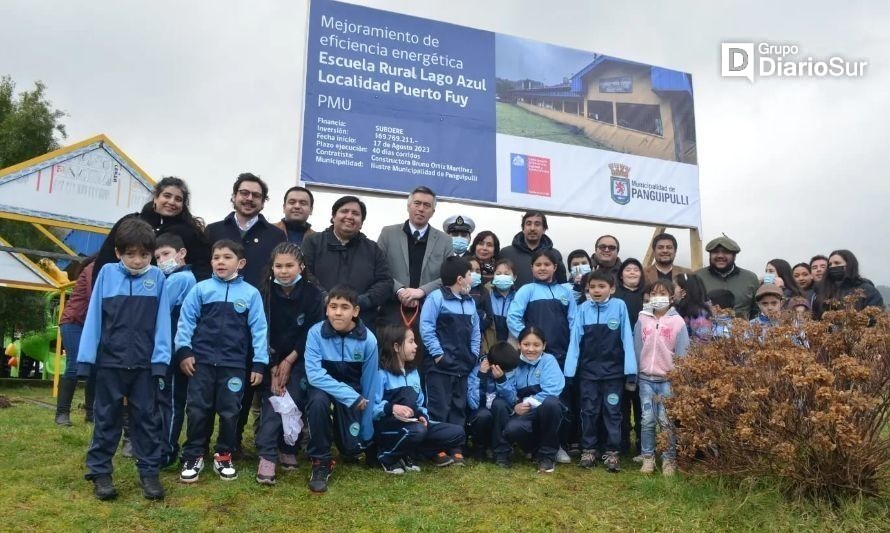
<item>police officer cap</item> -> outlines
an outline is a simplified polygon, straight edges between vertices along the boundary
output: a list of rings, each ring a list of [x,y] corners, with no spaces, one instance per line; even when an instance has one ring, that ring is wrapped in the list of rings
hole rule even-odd
[[[473,233],[475,228],[475,223],[470,217],[464,217],[460,215],[456,215],[445,220],[443,224],[443,229],[446,233],[457,232],[462,232]]]
[[[740,253],[740,246],[735,241],[723,234],[723,235],[712,240],[706,245],[706,251],[711,252],[715,250],[716,248],[721,247],[732,253]]]

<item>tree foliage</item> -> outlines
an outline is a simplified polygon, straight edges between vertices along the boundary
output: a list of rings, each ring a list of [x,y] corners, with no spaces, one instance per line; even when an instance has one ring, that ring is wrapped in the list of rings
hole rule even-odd
[[[43,154],[59,147],[58,138],[66,138],[65,126],[59,121],[67,115],[62,111],[53,108],[52,104],[45,98],[46,86],[38,80],[33,90],[15,94],[15,84],[9,76],[3,76],[0,80],[0,168],[4,168]]]

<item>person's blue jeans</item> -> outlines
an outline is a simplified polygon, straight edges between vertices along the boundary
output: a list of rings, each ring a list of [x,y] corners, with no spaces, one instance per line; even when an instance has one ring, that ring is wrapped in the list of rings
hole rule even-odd
[[[656,382],[640,378],[638,384],[642,410],[641,431],[642,455],[654,455],[656,444],[656,426],[668,434],[668,447],[662,453],[662,459],[676,459],[676,442],[672,423],[668,417],[664,406],[663,399],[672,397],[670,381]]]
[[[77,359],[80,341],[83,330],[83,326],[75,323],[60,324],[60,330],[63,346],[66,352],[66,368],[63,378],[68,380],[77,381]]]

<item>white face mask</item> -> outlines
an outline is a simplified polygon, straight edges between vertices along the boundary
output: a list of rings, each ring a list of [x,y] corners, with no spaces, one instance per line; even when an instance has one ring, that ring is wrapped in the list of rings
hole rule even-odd
[[[272,278],[274,283],[283,287],[291,287],[295,285],[301,280],[301,275],[297,275],[292,281],[288,283],[284,283],[280,281],[276,278]]]
[[[227,281],[225,282],[231,281],[238,277],[238,272],[237,270],[227,278],[223,279],[223,281]]]
[[[137,270],[135,270],[125,266],[130,275],[135,276],[140,276],[146,273],[151,267],[150,263],[141,269]]]
[[[670,304],[670,298],[667,296],[654,296],[650,298],[650,304],[653,310],[662,310],[667,308]]]
[[[534,366],[535,365],[540,361],[540,357],[539,357],[534,360],[529,360],[524,354],[520,354],[520,360],[526,363]]]
[[[178,268],[178,264],[175,258],[170,258],[160,262],[156,265],[163,271],[165,275],[171,273]]]
[[[574,278],[578,278],[591,272],[591,266],[588,264],[581,264],[575,266],[571,268],[571,273]]]

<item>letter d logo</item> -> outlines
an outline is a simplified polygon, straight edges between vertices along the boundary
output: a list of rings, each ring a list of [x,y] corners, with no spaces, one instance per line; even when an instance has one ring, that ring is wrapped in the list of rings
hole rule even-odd
[[[754,44],[750,43],[721,43],[721,75],[724,77],[746,77],[750,82],[754,83]]]

